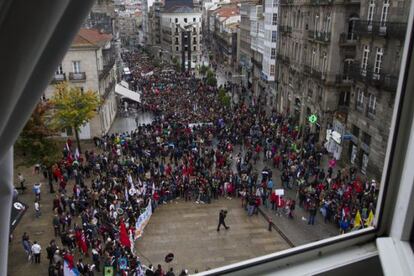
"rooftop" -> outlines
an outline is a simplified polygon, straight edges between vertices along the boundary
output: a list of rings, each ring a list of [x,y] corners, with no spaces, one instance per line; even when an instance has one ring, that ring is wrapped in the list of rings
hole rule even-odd
[[[105,45],[106,43],[112,39],[112,35],[104,33],[96,29],[89,29],[81,28],[72,43],[72,46],[79,47],[87,46],[88,47],[101,47]]]
[[[236,6],[223,6],[225,7],[221,7],[215,10],[213,13],[214,14],[220,17],[223,17],[227,18],[232,16],[236,16],[240,14],[239,8]]]

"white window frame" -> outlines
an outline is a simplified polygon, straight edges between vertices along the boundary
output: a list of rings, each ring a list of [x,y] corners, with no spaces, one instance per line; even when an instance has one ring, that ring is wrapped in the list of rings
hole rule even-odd
[[[367,72],[367,70],[368,62],[370,49],[368,44],[364,45],[363,50],[361,62],[361,75],[366,76]]]
[[[380,26],[382,27],[386,27],[386,24],[389,10],[390,4],[390,0],[384,0],[383,3],[382,12],[381,10]]]
[[[375,7],[375,0],[370,0],[369,3],[367,17],[368,25],[368,27],[369,25],[372,30],[373,15],[374,17]]]
[[[373,78],[376,79],[380,79],[381,68],[383,57],[384,52],[383,48],[377,48],[376,57],[375,59],[374,70]]]
[[[374,94],[370,93],[368,99],[368,114],[373,115],[375,115],[376,111],[376,96]]]
[[[72,61],[72,67],[73,73],[80,73],[81,71],[80,61],[78,60],[74,61]]]
[[[276,48],[270,48],[270,55],[271,59],[274,59],[272,60],[276,59]]]
[[[364,106],[365,93],[364,92],[361,88],[358,87],[357,90],[357,94],[356,92],[357,96],[356,103],[357,109],[362,110],[363,110]]]
[[[63,69],[62,64],[59,64],[56,71],[55,70],[55,75],[62,75],[63,73]]]
[[[277,31],[273,30],[272,32],[271,30],[271,42],[277,42]],[[274,36],[272,35],[275,34]]]

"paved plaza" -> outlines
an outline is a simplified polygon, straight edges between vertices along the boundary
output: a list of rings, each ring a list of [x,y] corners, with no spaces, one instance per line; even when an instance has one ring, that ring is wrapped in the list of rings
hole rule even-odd
[[[275,230],[268,232],[266,220],[260,215],[249,217],[241,206],[240,200],[236,198],[231,200],[225,199],[215,200],[210,204],[198,204],[181,200],[161,206],[154,213],[144,231],[143,237],[136,242],[137,253],[145,263],[149,262],[156,266],[159,262],[164,268],[173,267],[177,273],[185,268],[192,272],[196,270],[203,271],[209,268],[214,268],[289,248],[289,246]],[[229,231],[222,228],[220,232],[216,231],[218,220],[218,214],[221,208],[225,208],[229,211],[225,222],[230,227]],[[176,256],[169,265],[164,262],[165,256],[170,252]]]

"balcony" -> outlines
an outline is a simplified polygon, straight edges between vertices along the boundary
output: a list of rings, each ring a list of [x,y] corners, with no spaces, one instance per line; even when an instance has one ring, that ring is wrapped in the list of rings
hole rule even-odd
[[[334,0],[310,0],[310,4],[313,5],[329,5],[333,4]]]
[[[294,2],[294,0],[280,0],[279,3],[279,5],[292,5]]]
[[[283,34],[287,34],[292,32],[292,27],[290,26],[283,25],[279,25],[279,32]]]
[[[72,81],[76,82],[81,81],[85,81],[86,79],[86,73],[84,72],[70,72],[69,75],[69,80]]]
[[[104,64],[103,71],[102,69],[99,73],[99,80],[101,80],[107,77],[110,71],[113,67],[115,63],[115,57],[113,56]]]
[[[353,82],[352,78],[351,78],[350,74],[337,74],[335,78],[335,81],[336,85],[341,86],[351,86]]]
[[[340,36],[339,42],[340,46],[356,46],[357,39],[357,35],[353,33],[341,33]]]
[[[325,79],[325,74],[323,74],[319,71],[316,69],[315,69],[308,65],[304,65],[303,67],[303,71],[306,75],[310,76],[319,80],[321,80]]]
[[[51,84],[56,84],[61,82],[66,81],[66,77],[65,73],[57,74],[55,72],[55,76],[54,74],[52,81],[51,79]]]
[[[362,82],[368,85],[375,86],[376,88],[392,92],[396,91],[398,84],[398,76],[393,75],[382,72],[378,74],[373,71],[371,66],[367,66],[367,70],[363,70],[360,66],[360,61],[356,61],[353,65],[350,71],[351,76],[354,80]]]
[[[330,32],[326,32],[316,31],[309,30],[308,33],[308,39],[319,42],[325,43],[329,43],[330,41],[331,34]]]
[[[290,63],[290,58],[287,56],[280,54],[278,54],[277,57],[278,60],[282,63],[286,65],[289,65]]]
[[[406,23],[387,22],[369,21],[363,21],[359,20],[355,22],[355,27],[354,29],[356,34],[360,36],[364,35],[365,36],[377,36],[391,38],[404,39],[406,32]]]

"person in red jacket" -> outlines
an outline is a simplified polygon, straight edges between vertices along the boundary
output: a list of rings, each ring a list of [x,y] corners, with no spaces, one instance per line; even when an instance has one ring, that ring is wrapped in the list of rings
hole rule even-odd
[[[276,191],[275,191],[271,193],[270,197],[270,201],[272,206],[272,210],[277,210],[277,203],[279,199],[279,197],[280,196],[276,195]]]

